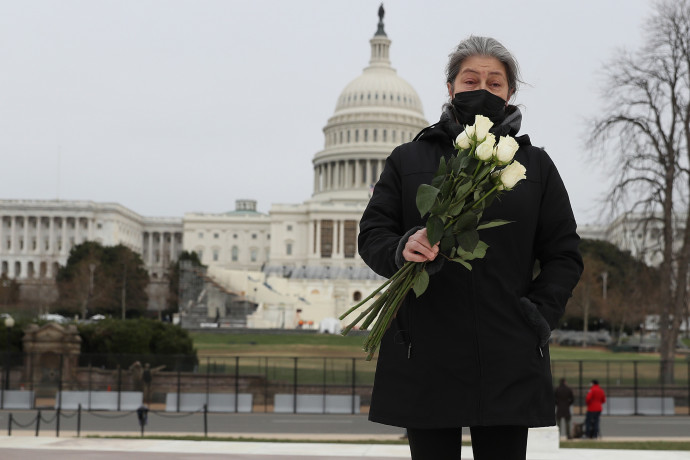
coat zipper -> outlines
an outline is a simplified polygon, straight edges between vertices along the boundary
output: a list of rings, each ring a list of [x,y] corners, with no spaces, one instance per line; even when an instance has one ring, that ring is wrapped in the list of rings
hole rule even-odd
[[[411,307],[409,303],[405,305],[407,310],[408,330],[408,339],[409,341],[408,346],[407,357],[408,361],[411,357],[412,349],[412,337],[411,330],[412,326],[411,315]]]
[[[479,372],[479,395],[478,412],[479,424],[482,425],[483,413],[482,403],[484,398],[483,391],[484,386],[483,384],[483,372],[478,333],[479,321],[476,309],[474,273],[471,276],[472,286],[472,297],[471,295],[472,302],[472,306],[471,308],[474,319],[474,335],[476,356]]]

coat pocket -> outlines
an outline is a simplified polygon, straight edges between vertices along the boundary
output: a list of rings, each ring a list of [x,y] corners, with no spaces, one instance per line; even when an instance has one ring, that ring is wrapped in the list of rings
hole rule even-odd
[[[525,297],[521,297],[519,303],[519,310],[524,320],[525,320],[537,337],[539,341],[539,345],[540,349],[544,347],[548,344],[551,334],[551,330],[549,324],[543,316],[538,310],[536,305],[532,301]]]

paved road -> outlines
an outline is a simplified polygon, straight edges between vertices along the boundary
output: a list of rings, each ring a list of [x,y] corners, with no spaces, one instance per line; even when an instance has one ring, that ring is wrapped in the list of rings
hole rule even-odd
[[[394,439],[402,435],[402,429],[369,422],[365,415],[325,415],[253,413],[249,414],[208,414],[207,423],[208,434],[213,436],[284,437],[306,439]],[[602,416],[601,429],[604,438],[690,438],[690,416],[678,416],[656,417],[649,416],[629,417]],[[83,412],[81,420],[81,435],[113,433],[111,434],[140,433],[136,414],[124,412]],[[190,415],[160,412],[150,412],[145,434],[179,434],[204,435],[203,413]],[[12,429],[13,434],[27,434],[35,429],[36,411],[12,411],[14,421]],[[41,434],[55,435],[57,427],[54,410],[42,411]],[[60,432],[71,435],[77,430],[77,418],[74,411],[65,413],[69,418],[61,417]],[[8,411],[0,411],[0,435],[7,435]],[[583,416],[575,416],[572,421],[582,422]],[[17,424],[31,425],[21,429]]]
[[[62,438],[24,436],[0,437],[0,457],[4,460],[30,460],[48,458],[52,460],[114,460],[123,458],[141,460],[254,460],[352,460],[360,458],[371,460],[410,460],[409,448],[403,445],[327,444],[256,442],[182,441]],[[604,449],[532,449],[528,447],[527,460],[659,460],[690,460],[690,453],[669,451],[639,451]],[[473,460],[471,448],[462,448],[462,460]]]

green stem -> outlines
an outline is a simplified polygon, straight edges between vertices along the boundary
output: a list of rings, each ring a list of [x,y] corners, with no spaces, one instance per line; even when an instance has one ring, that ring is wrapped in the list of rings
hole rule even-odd
[[[499,185],[495,185],[492,189],[483,196],[472,205],[472,209],[476,208],[481,202],[498,189]]]
[[[353,307],[340,317],[341,320],[368,301],[378,292],[384,287],[390,284],[390,288],[377,299],[341,332],[342,335],[347,335],[357,323],[369,314],[373,320],[390,298],[392,294],[396,292],[397,288],[413,269],[416,263],[408,261],[388,280],[365,299]],[[367,327],[371,322],[370,320]]]
[[[398,310],[403,300],[411,288],[417,275],[417,274],[410,276],[408,275],[402,285],[402,288],[395,291],[392,298],[386,304],[385,311],[380,315],[364,345],[366,350],[372,346],[378,347],[395,314]]]
[[[345,328],[341,331],[341,335],[345,336],[349,333],[352,328],[363,318],[368,314],[373,311],[377,314],[385,303],[387,293],[385,293],[380,297],[370,306],[366,309],[353,321]]]
[[[341,315],[338,319],[342,320],[354,311],[360,307],[372,298],[386,286],[398,277],[400,273],[405,267],[404,265],[402,268],[383,283],[366,298],[361,301],[352,307],[346,312]]]

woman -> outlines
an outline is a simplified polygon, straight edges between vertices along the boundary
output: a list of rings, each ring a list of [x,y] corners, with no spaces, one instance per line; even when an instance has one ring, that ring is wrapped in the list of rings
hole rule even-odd
[[[582,270],[576,226],[567,193],[553,162],[543,150],[532,146],[527,135],[516,137],[520,147],[514,158],[527,168],[527,178],[485,210],[483,220],[504,219],[513,223],[481,231],[481,239],[490,246],[484,259],[474,260],[472,272],[438,254],[438,245],[431,247],[415,202],[418,185],[430,182],[442,156],[454,154],[453,141],[464,125],[472,124],[477,113],[487,116],[494,122],[493,134],[515,136],[520,128],[521,114],[517,107],[507,104],[517,90],[518,66],[511,54],[493,38],[471,37],[460,43],[449,59],[446,75],[450,103],[445,105],[440,121],[424,130],[411,142],[397,147],[389,157],[360,223],[359,250],[364,261],[378,274],[389,277],[406,261],[427,262],[427,270],[434,273],[426,292],[419,299],[409,294],[383,339],[379,355],[369,417],[372,421],[406,428],[413,459],[460,459],[461,427],[470,426],[474,459],[525,459],[528,427],[555,426],[548,342],[551,329],[555,328]]]

